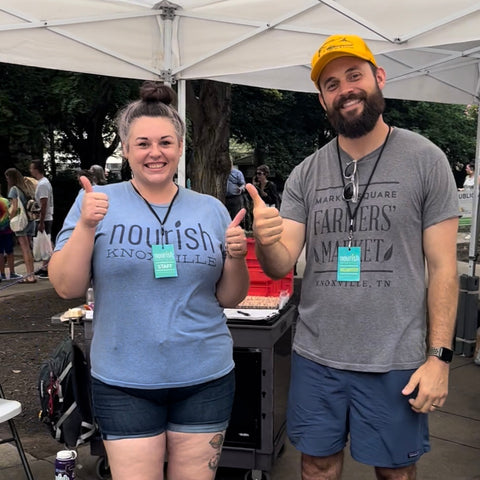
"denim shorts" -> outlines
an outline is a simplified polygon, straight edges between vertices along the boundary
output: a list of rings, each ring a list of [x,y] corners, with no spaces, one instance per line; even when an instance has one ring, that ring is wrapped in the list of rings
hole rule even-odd
[[[92,377],[92,399],[95,418],[99,426],[103,439],[107,440],[149,437],[161,434],[167,430],[188,433],[210,433],[226,430],[230,417],[233,404],[235,387],[235,375],[233,370],[222,378],[193,386],[152,390],[120,387],[106,384]]]
[[[31,237],[35,236],[35,230],[36,226],[35,225],[35,221],[31,220],[33,221],[29,221],[25,229],[22,230],[18,232],[15,232],[15,236],[18,237],[27,236]]]
[[[410,396],[404,396],[401,392],[414,370],[398,370],[382,373],[356,372],[336,369],[320,365],[293,352],[291,379],[287,417],[287,431],[291,442],[299,451],[312,456],[330,456],[343,450],[350,435],[350,449],[352,457],[359,462],[369,465],[388,468],[398,468],[416,463],[422,454],[430,450],[428,426],[428,415],[416,413],[412,410],[408,400],[416,396],[416,391]]]

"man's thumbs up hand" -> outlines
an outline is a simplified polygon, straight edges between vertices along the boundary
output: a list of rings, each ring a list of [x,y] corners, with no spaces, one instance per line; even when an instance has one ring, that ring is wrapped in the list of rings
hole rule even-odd
[[[260,196],[256,187],[248,182],[245,187],[249,195],[252,200],[254,209],[257,208],[267,208],[266,204],[265,203]]]
[[[108,210],[108,197],[105,193],[94,191],[90,181],[87,177],[81,176],[79,180],[85,192],[82,205],[81,219],[86,226],[90,228],[95,228],[98,224],[105,216]]]
[[[253,214],[254,218],[253,225],[253,230],[255,238],[261,245],[268,246],[273,244],[280,240],[283,229],[283,219],[280,217],[279,212],[275,207],[268,207],[261,198],[256,187],[251,184],[247,184],[246,189],[252,199],[253,205]]]

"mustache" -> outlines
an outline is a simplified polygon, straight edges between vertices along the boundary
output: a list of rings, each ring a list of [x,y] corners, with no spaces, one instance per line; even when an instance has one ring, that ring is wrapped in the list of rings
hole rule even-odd
[[[352,93],[339,97],[334,103],[334,109],[338,111],[342,108],[345,103],[352,100],[356,100],[365,101],[367,97],[366,93],[362,92],[357,92],[359,93]]]

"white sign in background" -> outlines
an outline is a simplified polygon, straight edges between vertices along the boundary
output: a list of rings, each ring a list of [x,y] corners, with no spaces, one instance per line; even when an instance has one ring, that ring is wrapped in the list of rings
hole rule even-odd
[[[472,188],[466,188],[466,189],[458,191],[458,195],[460,211],[461,216],[459,221],[460,225],[471,225],[474,189]]]

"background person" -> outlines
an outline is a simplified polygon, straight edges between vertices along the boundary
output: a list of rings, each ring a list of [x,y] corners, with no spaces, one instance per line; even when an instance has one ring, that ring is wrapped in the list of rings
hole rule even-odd
[[[30,173],[37,182],[35,190],[35,200],[40,208],[39,217],[36,221],[36,231],[45,232],[49,235],[52,236],[52,231],[54,208],[53,190],[50,181],[45,176],[45,171],[43,161],[37,159],[30,162]],[[49,259],[42,261],[42,266],[34,273],[40,278],[48,278],[48,265]]]
[[[265,204],[269,206],[273,206],[280,209],[280,199],[277,190],[276,185],[271,181],[267,179],[270,174],[270,168],[266,165],[260,165],[256,170],[256,174],[253,182]]]
[[[175,95],[171,88],[148,81],[141,89],[141,99],[126,106],[117,119],[124,154],[133,174],[132,180],[93,188],[87,178],[81,178],[85,191],[79,194],[57,238],[56,248],[49,265],[50,280],[62,298],[73,298],[84,295],[92,280],[95,291],[94,333],[90,352],[94,413],[103,436],[113,480],[162,480],[165,455],[168,448],[168,478],[187,480],[214,480],[234,397],[233,347],[223,308],[236,306],[247,294],[249,282],[245,258],[247,251],[245,232],[238,226],[245,212],[241,211],[232,222],[223,203],[216,199],[178,186],[173,181],[183,149],[184,123],[172,105]]]
[[[287,420],[287,431],[292,444],[302,452],[302,479],[335,479],[341,478],[344,446],[348,437],[353,459],[375,467],[377,479],[416,479],[415,464],[422,454],[429,451],[427,414],[444,405],[448,391],[449,366],[458,295],[456,248],[459,209],[456,187],[449,164],[443,152],[424,137],[409,131],[387,125],[383,120],[385,75],[362,38],[350,35],[335,35],[328,38],[313,57],[311,77],[319,91],[319,100],[338,136],[295,168],[285,184],[280,216],[276,209],[266,207],[255,188],[246,186],[254,201],[254,232],[259,260],[266,273],[274,278],[281,278],[291,269],[305,245],[306,261],[293,349]],[[425,259],[428,270],[428,294],[425,283]]]
[[[21,201],[26,211],[27,200],[35,197],[35,192],[32,187],[30,182],[25,182],[24,178],[20,171],[15,168],[10,168],[5,171],[5,175],[9,189],[8,193],[8,197],[10,201],[10,207],[9,214],[11,219],[17,211],[18,207],[18,202]],[[35,233],[35,222],[32,220],[28,222],[27,226],[24,230],[14,233],[17,239],[21,249],[26,271],[25,277],[18,283],[34,283],[37,281],[34,273],[34,263],[31,246],[32,238]]]
[[[475,172],[475,165],[474,163],[470,163],[465,166],[466,177],[463,183],[463,189],[468,188],[474,188]]]
[[[226,206],[231,218],[233,219],[241,209],[245,207],[243,199],[243,194],[245,190],[245,186],[246,182],[243,173],[238,169],[234,168],[233,161],[231,161],[231,170],[229,175],[227,179],[226,196]]]
[[[3,197],[0,185],[0,280],[7,280],[5,269],[5,258],[9,271],[9,279],[18,279],[22,277],[15,273],[14,254],[14,234],[10,228],[9,219],[9,202],[7,198]]]
[[[107,184],[107,180],[104,169],[99,165],[92,165],[89,169],[93,176],[93,183],[96,185],[103,185]]]

